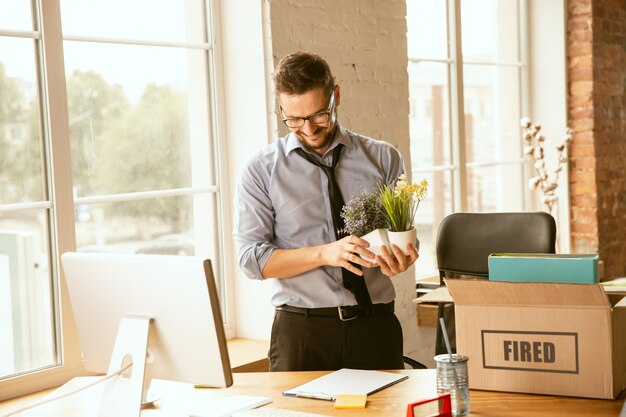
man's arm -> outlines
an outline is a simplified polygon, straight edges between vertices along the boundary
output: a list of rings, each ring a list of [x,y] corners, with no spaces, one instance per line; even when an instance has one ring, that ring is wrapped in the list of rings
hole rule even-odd
[[[391,246],[391,252],[386,247],[382,247],[383,256],[375,255],[365,248],[369,246],[368,242],[355,236],[348,236],[338,241],[324,245],[294,249],[275,249],[268,260],[262,272],[264,278],[289,278],[326,265],[346,268],[359,276],[363,275],[362,270],[354,266],[350,262],[358,264],[368,269],[374,265],[360,257],[363,256],[371,259],[375,257],[383,274],[390,277],[406,271],[419,257],[418,252],[414,245],[408,243],[406,249],[409,254],[405,255],[396,244]]]
[[[267,191],[269,180],[261,165],[253,162],[245,166],[238,179],[237,186],[235,228],[234,237],[238,247],[238,258],[240,267],[247,276],[254,279],[275,278],[289,278],[325,265],[343,267],[361,276],[361,271],[348,261],[354,262],[364,267],[373,267],[370,263],[364,260],[359,256],[365,256],[371,259],[376,255],[366,249],[370,243],[355,236],[349,236],[338,241],[322,245],[290,249],[278,248],[272,241],[274,230],[274,214],[272,202]]]
[[[367,249],[370,243],[356,236],[348,236],[340,240],[327,244],[316,246],[293,249],[275,249],[262,270],[263,278],[290,278],[322,266],[331,266],[342,267],[351,271],[357,275],[362,276],[363,272],[349,262],[368,268],[373,266],[370,262],[366,261],[361,257],[374,258],[374,254]]]

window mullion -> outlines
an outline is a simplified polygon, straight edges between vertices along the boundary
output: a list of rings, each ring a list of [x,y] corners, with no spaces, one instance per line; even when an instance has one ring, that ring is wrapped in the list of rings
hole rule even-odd
[[[523,116],[530,114],[530,86],[529,61],[529,42],[528,3],[526,0],[520,0],[519,6],[520,26],[521,35],[519,37],[520,60],[523,64],[520,68],[520,107]],[[525,210],[533,210],[534,206],[530,189],[525,186],[525,181],[531,178],[531,165],[529,161],[523,164],[523,179],[525,180],[521,187],[523,191],[523,202]],[[523,150],[524,143],[520,140],[519,145],[521,149],[521,154],[524,155]],[[520,138],[521,136],[521,127],[520,129]]]
[[[72,175],[71,166],[66,88],[60,8],[60,0],[40,1],[43,62],[42,66],[44,87],[42,96],[47,132],[44,136],[47,150],[47,159],[49,167],[48,194],[52,206],[50,222],[52,231],[51,258],[52,266],[51,270],[56,278],[56,303],[58,355],[64,369],[82,368],[80,348],[76,334],[68,298],[60,269],[60,253],[76,250]]]
[[[113,44],[137,46],[139,45],[144,46],[166,47],[177,48],[195,49],[208,50],[212,49],[213,45],[209,43],[193,42],[152,41],[139,39],[118,38],[112,37],[84,36],[78,35],[66,34],[63,39],[67,41],[86,42],[105,44]]]
[[[206,34],[208,42],[215,46],[207,52],[208,66],[208,77],[209,117],[212,121],[210,128],[213,139],[210,144],[214,162],[213,177],[220,188],[217,198],[214,202],[217,216],[214,220],[216,225],[220,224],[225,226],[217,228],[213,240],[218,249],[219,262],[217,271],[224,279],[219,284],[220,297],[226,334],[228,338],[236,336],[234,284],[233,278],[238,274],[230,268],[236,263],[232,245],[227,237],[232,235],[232,227],[233,221],[231,216],[229,176],[224,174],[228,169],[228,162],[221,156],[226,155],[227,142],[225,113],[221,110],[225,108],[224,81],[224,75],[222,65],[217,65],[223,55],[223,43],[219,42],[219,38],[221,31],[221,22],[216,17],[221,15],[220,2],[209,1],[205,3],[205,18],[207,22],[206,27],[210,29]]]
[[[450,101],[450,121],[452,148],[452,160],[457,169],[453,171],[453,211],[467,211],[467,203],[466,159],[465,142],[464,102],[463,85],[463,67],[461,33],[461,19],[460,0],[448,0],[448,35],[450,48],[449,52],[452,62],[449,67]]]

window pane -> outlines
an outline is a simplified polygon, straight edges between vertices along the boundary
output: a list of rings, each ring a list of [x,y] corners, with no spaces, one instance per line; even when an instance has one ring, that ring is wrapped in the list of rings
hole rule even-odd
[[[414,170],[437,165],[450,165],[449,95],[448,82],[448,64],[421,62],[409,64],[410,129],[411,145],[411,162]]]
[[[515,67],[508,67],[465,65],[464,70],[465,129],[466,135],[466,156],[468,163],[477,162],[488,162],[518,160],[522,158],[522,149],[521,132],[519,122],[521,115],[520,104],[519,69]]]
[[[105,1],[87,0],[61,0],[61,10],[64,34],[102,37],[186,42],[204,42],[206,30],[203,0],[109,0]]]
[[[220,248],[220,231],[214,220],[217,216],[216,210],[217,202],[215,193],[201,193],[190,196],[160,198],[123,202],[77,205],[75,211],[77,243],[77,250],[83,252],[132,253],[199,256],[213,261],[213,266],[221,300],[225,300]],[[225,301],[222,305],[222,312],[227,318]]]
[[[412,182],[420,182],[423,178],[427,180],[429,184],[427,197],[421,201],[415,219],[415,224],[420,244],[419,252],[420,256],[419,261],[415,263],[416,272],[417,276],[430,275],[437,274],[436,269],[437,262],[435,250],[436,248],[436,239],[439,225],[444,217],[452,212],[452,180],[451,171],[439,171],[435,172],[412,172]]]
[[[407,18],[408,28],[407,32],[408,52],[409,58],[414,57],[434,59],[448,59],[447,34],[446,1],[421,0],[423,1],[412,0],[406,2],[407,8]]]
[[[39,101],[36,76],[33,40],[0,37],[0,204],[39,201],[44,199],[42,168],[41,139],[39,125]]]
[[[201,50],[65,42],[65,49],[70,131],[74,184],[78,196],[99,195],[195,186],[207,186],[213,184],[207,99],[206,52]],[[202,174],[195,175],[193,167]]]
[[[159,198],[124,202],[78,205],[75,210],[77,245],[79,251],[88,252],[141,253],[202,256],[211,259],[219,259],[217,239],[219,234],[212,225],[207,225],[201,219],[210,216],[215,216],[215,194],[198,194],[193,196]],[[203,232],[196,235],[197,229]]]
[[[42,210],[7,213],[0,213],[0,378],[14,374],[57,364],[55,350],[54,323],[51,284],[51,271],[49,263],[48,232],[47,212]]]
[[[468,211],[472,212],[517,211],[523,211],[524,207],[523,202],[523,193],[520,186],[523,182],[523,168],[522,164],[510,164],[506,165],[475,167],[468,167],[467,172],[468,204]]]
[[[10,0],[10,5],[7,7],[3,7],[0,16],[0,29],[11,30],[17,30],[28,31],[33,30],[31,0]],[[1,48],[0,51],[4,51]]]
[[[461,0],[462,41],[463,59],[468,61],[509,62],[516,62],[520,59],[519,48],[519,8],[517,0]]]

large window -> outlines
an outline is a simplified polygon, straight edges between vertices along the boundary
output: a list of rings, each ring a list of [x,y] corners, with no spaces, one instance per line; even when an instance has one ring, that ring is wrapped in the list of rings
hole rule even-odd
[[[141,0],[133,1],[59,0],[2,2],[0,13],[0,387],[19,376],[67,367],[70,361],[64,348],[72,344],[66,338],[61,303],[66,303],[58,259],[62,252],[70,250],[82,251],[195,255],[212,259],[217,278],[223,266],[221,215],[222,205],[216,122],[216,84],[211,2],[203,0]],[[219,281],[223,301],[225,296],[225,284]]]
[[[91,251],[199,255],[219,260],[219,230],[215,230],[218,203],[216,157],[211,126],[211,97],[210,44],[207,39],[207,20],[203,0],[171,1],[107,1],[61,0],[73,180],[76,209],[76,235],[78,251]]]
[[[411,170],[413,179],[426,178],[432,186],[429,197],[422,202],[417,222],[422,242],[417,275],[431,274],[436,268],[435,245],[437,228],[443,217],[453,212],[464,211],[481,212],[525,210],[530,204],[525,179],[525,170],[519,121],[527,105],[526,64],[524,40],[526,32],[524,0],[444,0],[438,1],[407,1],[411,155]]]

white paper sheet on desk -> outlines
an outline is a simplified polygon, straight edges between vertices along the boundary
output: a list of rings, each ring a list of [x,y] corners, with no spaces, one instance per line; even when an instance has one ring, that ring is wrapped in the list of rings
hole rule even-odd
[[[229,417],[236,412],[255,408],[272,402],[271,398],[267,397],[242,395],[232,395],[227,397],[215,399],[208,399],[197,402],[190,407],[189,412],[189,417]]]
[[[408,378],[408,375],[377,371],[348,369],[344,368],[337,371],[332,372],[309,382],[282,393],[284,396],[296,396],[301,395],[313,397],[317,395],[321,397],[335,397],[340,394],[364,394],[369,395]],[[331,399],[329,398],[319,398],[322,399]]]

